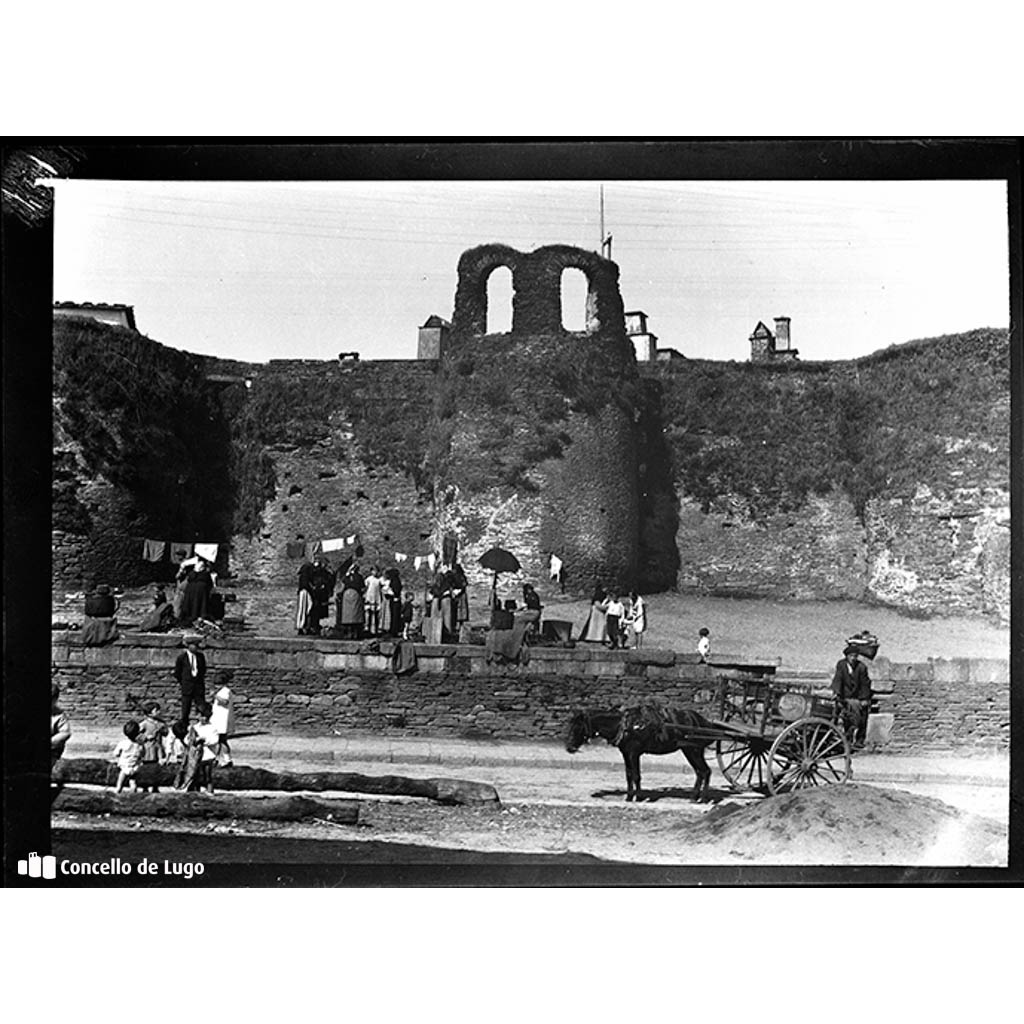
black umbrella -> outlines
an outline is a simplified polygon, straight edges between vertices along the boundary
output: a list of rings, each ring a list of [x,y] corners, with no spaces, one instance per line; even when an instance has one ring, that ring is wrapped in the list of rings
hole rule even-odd
[[[497,579],[499,572],[515,572],[520,570],[521,566],[516,556],[504,549],[494,547],[485,552],[477,561],[481,566],[494,572],[494,579],[492,585],[492,591],[491,604],[493,608],[496,603]]]
[[[520,562],[512,553],[504,549],[494,547],[485,552],[478,561],[481,566],[496,573],[505,572],[515,572],[521,569]]]

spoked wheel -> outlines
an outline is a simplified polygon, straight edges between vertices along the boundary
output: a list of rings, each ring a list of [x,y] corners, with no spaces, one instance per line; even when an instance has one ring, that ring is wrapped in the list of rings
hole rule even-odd
[[[719,768],[731,787],[738,791],[764,790],[768,783],[768,760],[770,741],[761,736],[752,736],[739,739],[724,739],[716,741],[716,751]]]
[[[848,742],[840,729],[824,719],[802,719],[789,725],[777,736],[768,754],[768,787],[772,795],[829,784],[846,782],[851,777],[851,754]]]

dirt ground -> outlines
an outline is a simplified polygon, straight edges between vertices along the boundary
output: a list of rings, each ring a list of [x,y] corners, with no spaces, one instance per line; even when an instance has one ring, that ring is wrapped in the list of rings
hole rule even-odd
[[[167,834],[202,838],[207,858],[230,861],[242,848],[247,862],[280,856],[282,840],[304,858],[314,848],[316,861],[358,862],[387,860],[409,850],[430,851],[442,862],[471,853],[502,857],[558,857],[646,865],[791,865],[995,867],[1007,864],[1007,824],[898,787],[847,783],[770,798],[713,790],[710,804],[694,804],[685,789],[662,785],[652,778],[649,802],[624,804],[620,788],[597,789],[582,797],[572,790],[556,801],[540,791],[539,797],[503,801],[500,807],[450,807],[412,798],[362,799],[358,826],[343,826],[324,821],[285,823],[243,821],[211,822],[100,818],[58,812],[52,821],[68,852],[78,844],[101,844],[99,833],[112,829],[112,851],[126,856],[125,833],[149,856],[166,856]]]

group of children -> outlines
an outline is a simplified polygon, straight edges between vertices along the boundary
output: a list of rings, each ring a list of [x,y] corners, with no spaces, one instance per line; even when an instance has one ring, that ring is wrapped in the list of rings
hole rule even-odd
[[[218,694],[214,708],[205,702],[198,705],[199,724],[191,725],[184,721],[175,722],[169,728],[160,716],[160,704],[154,700],[143,705],[143,720],[130,719],[123,727],[124,736],[115,747],[110,759],[119,769],[114,791],[120,793],[127,787],[133,791],[140,790],[158,792],[159,767],[167,765],[177,766],[174,788],[184,790],[201,790],[213,795],[213,770],[216,765],[226,767],[232,763],[227,737],[229,731],[230,699],[224,687]]]

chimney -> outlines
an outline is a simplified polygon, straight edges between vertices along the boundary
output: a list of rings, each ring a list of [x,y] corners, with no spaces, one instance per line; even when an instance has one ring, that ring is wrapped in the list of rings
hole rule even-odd
[[[791,321],[789,317],[774,317],[775,329],[775,351],[790,351],[790,323]]]

